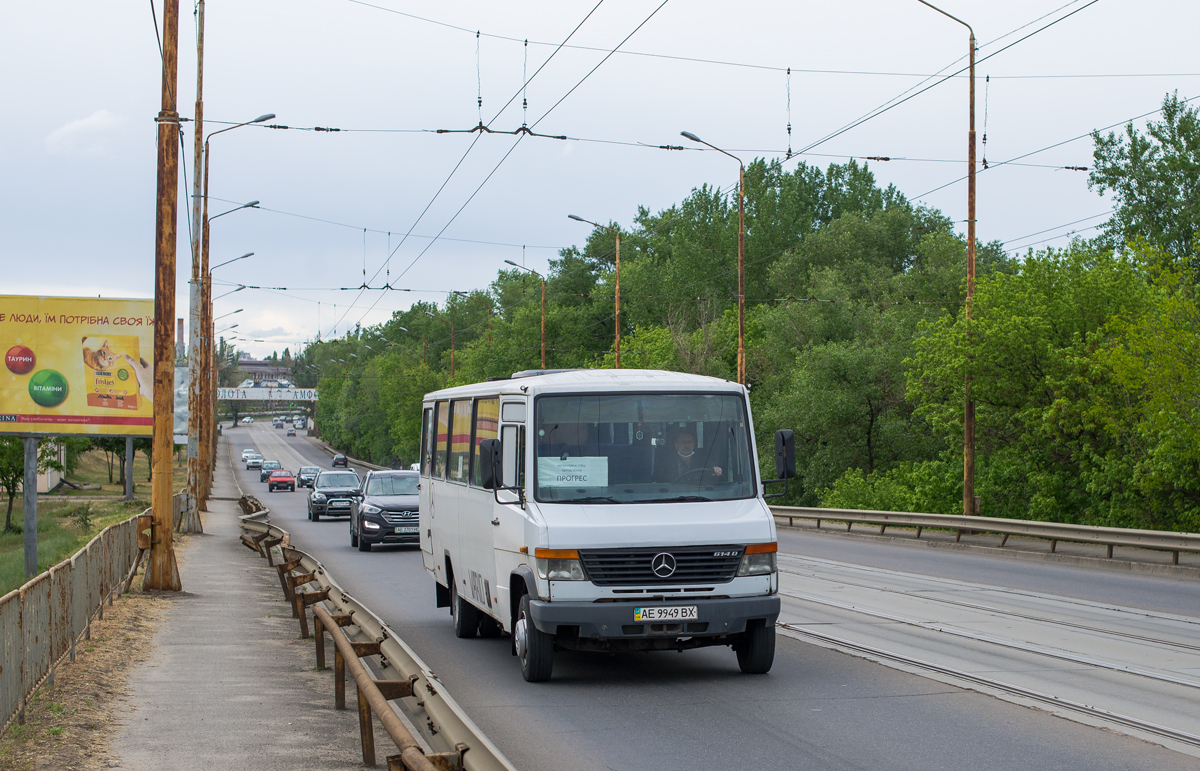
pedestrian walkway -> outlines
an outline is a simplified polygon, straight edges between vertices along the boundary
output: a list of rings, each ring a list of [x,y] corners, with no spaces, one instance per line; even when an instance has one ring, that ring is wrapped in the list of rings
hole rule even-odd
[[[334,711],[332,671],[315,671],[312,640],[300,640],[298,625],[285,601],[275,571],[239,542],[239,492],[229,463],[227,439],[220,440],[213,497],[203,518],[205,535],[193,537],[178,556],[183,592],[174,599],[156,634],[150,659],[133,669],[128,687],[132,694],[122,728],[112,740],[121,768],[153,770],[168,768],[178,771],[236,768],[289,771],[362,767],[356,711]]]

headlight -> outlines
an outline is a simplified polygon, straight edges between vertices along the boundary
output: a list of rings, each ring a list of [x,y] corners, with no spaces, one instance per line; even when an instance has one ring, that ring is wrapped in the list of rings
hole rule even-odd
[[[539,578],[558,581],[582,581],[586,579],[577,550],[551,549],[535,548],[535,554]]]
[[[748,545],[740,563],[737,573],[738,577],[774,574],[776,570],[777,543],[766,543],[764,544],[752,544]]]
[[[362,524],[365,529],[370,530],[379,530],[381,526],[374,522],[367,520],[363,520]]]
[[[369,504],[363,504],[360,510],[364,513],[373,514],[378,514],[382,513],[382,508]]]
[[[321,502],[325,500],[326,496],[319,492],[314,492],[312,495],[312,500],[316,502]]]

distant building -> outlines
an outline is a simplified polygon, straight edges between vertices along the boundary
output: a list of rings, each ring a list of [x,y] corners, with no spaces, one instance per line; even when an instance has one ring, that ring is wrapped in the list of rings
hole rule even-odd
[[[282,364],[269,361],[252,359],[244,355],[239,359],[238,368],[244,378],[253,380],[255,385],[264,380],[274,380],[285,379],[290,373],[290,367]]]

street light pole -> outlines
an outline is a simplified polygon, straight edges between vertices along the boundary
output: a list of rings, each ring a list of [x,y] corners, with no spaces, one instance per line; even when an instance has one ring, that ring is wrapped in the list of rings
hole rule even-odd
[[[582,222],[610,231],[615,237],[615,344],[615,368],[619,369],[621,365],[621,326],[620,315],[621,305],[620,282],[620,233],[618,229],[596,223],[573,214],[567,216],[571,219]]]
[[[545,339],[546,319],[545,298],[546,280],[544,276],[536,271],[520,265],[510,260],[505,260],[505,263],[522,270],[537,276],[541,279],[541,368],[546,369],[546,344]]]
[[[440,316],[438,316],[430,312],[426,311],[426,315],[449,324],[451,331],[451,363],[450,376],[452,380],[455,375],[455,328],[453,322]]]
[[[970,344],[970,325],[975,282],[976,232],[976,143],[975,120],[975,37],[970,25],[924,0],[917,1],[966,27],[969,32],[969,120],[968,143],[968,205],[967,228],[967,287],[964,318],[969,356]],[[975,467],[975,406],[970,392],[971,382],[970,367],[964,378],[964,469],[963,512],[964,516],[976,515],[976,505],[974,489]]]
[[[201,351],[205,344],[201,331],[203,279],[201,267],[201,172],[204,162],[203,147],[203,56],[205,1],[197,0],[197,78],[194,123],[194,158],[192,214],[192,268],[189,288],[188,407],[187,478],[188,502],[188,532],[192,531],[191,524],[199,522],[199,518],[192,519],[193,512],[199,511],[203,492],[204,463],[201,453],[201,444],[203,432],[203,411],[201,407],[204,390],[201,381],[203,371]]]
[[[738,244],[738,340],[737,363],[737,383],[746,385],[745,348],[745,262],[744,258],[745,242],[744,203],[744,164],[740,159],[730,153],[703,140],[691,132],[684,131],[680,134],[690,140],[707,146],[737,161],[739,165],[739,221]]]

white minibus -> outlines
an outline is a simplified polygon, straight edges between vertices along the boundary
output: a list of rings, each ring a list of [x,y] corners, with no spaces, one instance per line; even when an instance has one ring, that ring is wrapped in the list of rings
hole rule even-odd
[[[424,564],[436,582],[437,606],[450,608],[458,638],[510,635],[526,681],[549,680],[555,651],[681,650],[717,645],[731,646],[743,673],[766,673],[772,665],[779,608],[775,523],[764,499],[764,484],[795,476],[791,431],[776,432],[776,480],[760,480],[747,389],[727,380],[670,372],[623,370],[526,371],[507,378],[433,392],[424,398],[420,471],[420,544]]]

